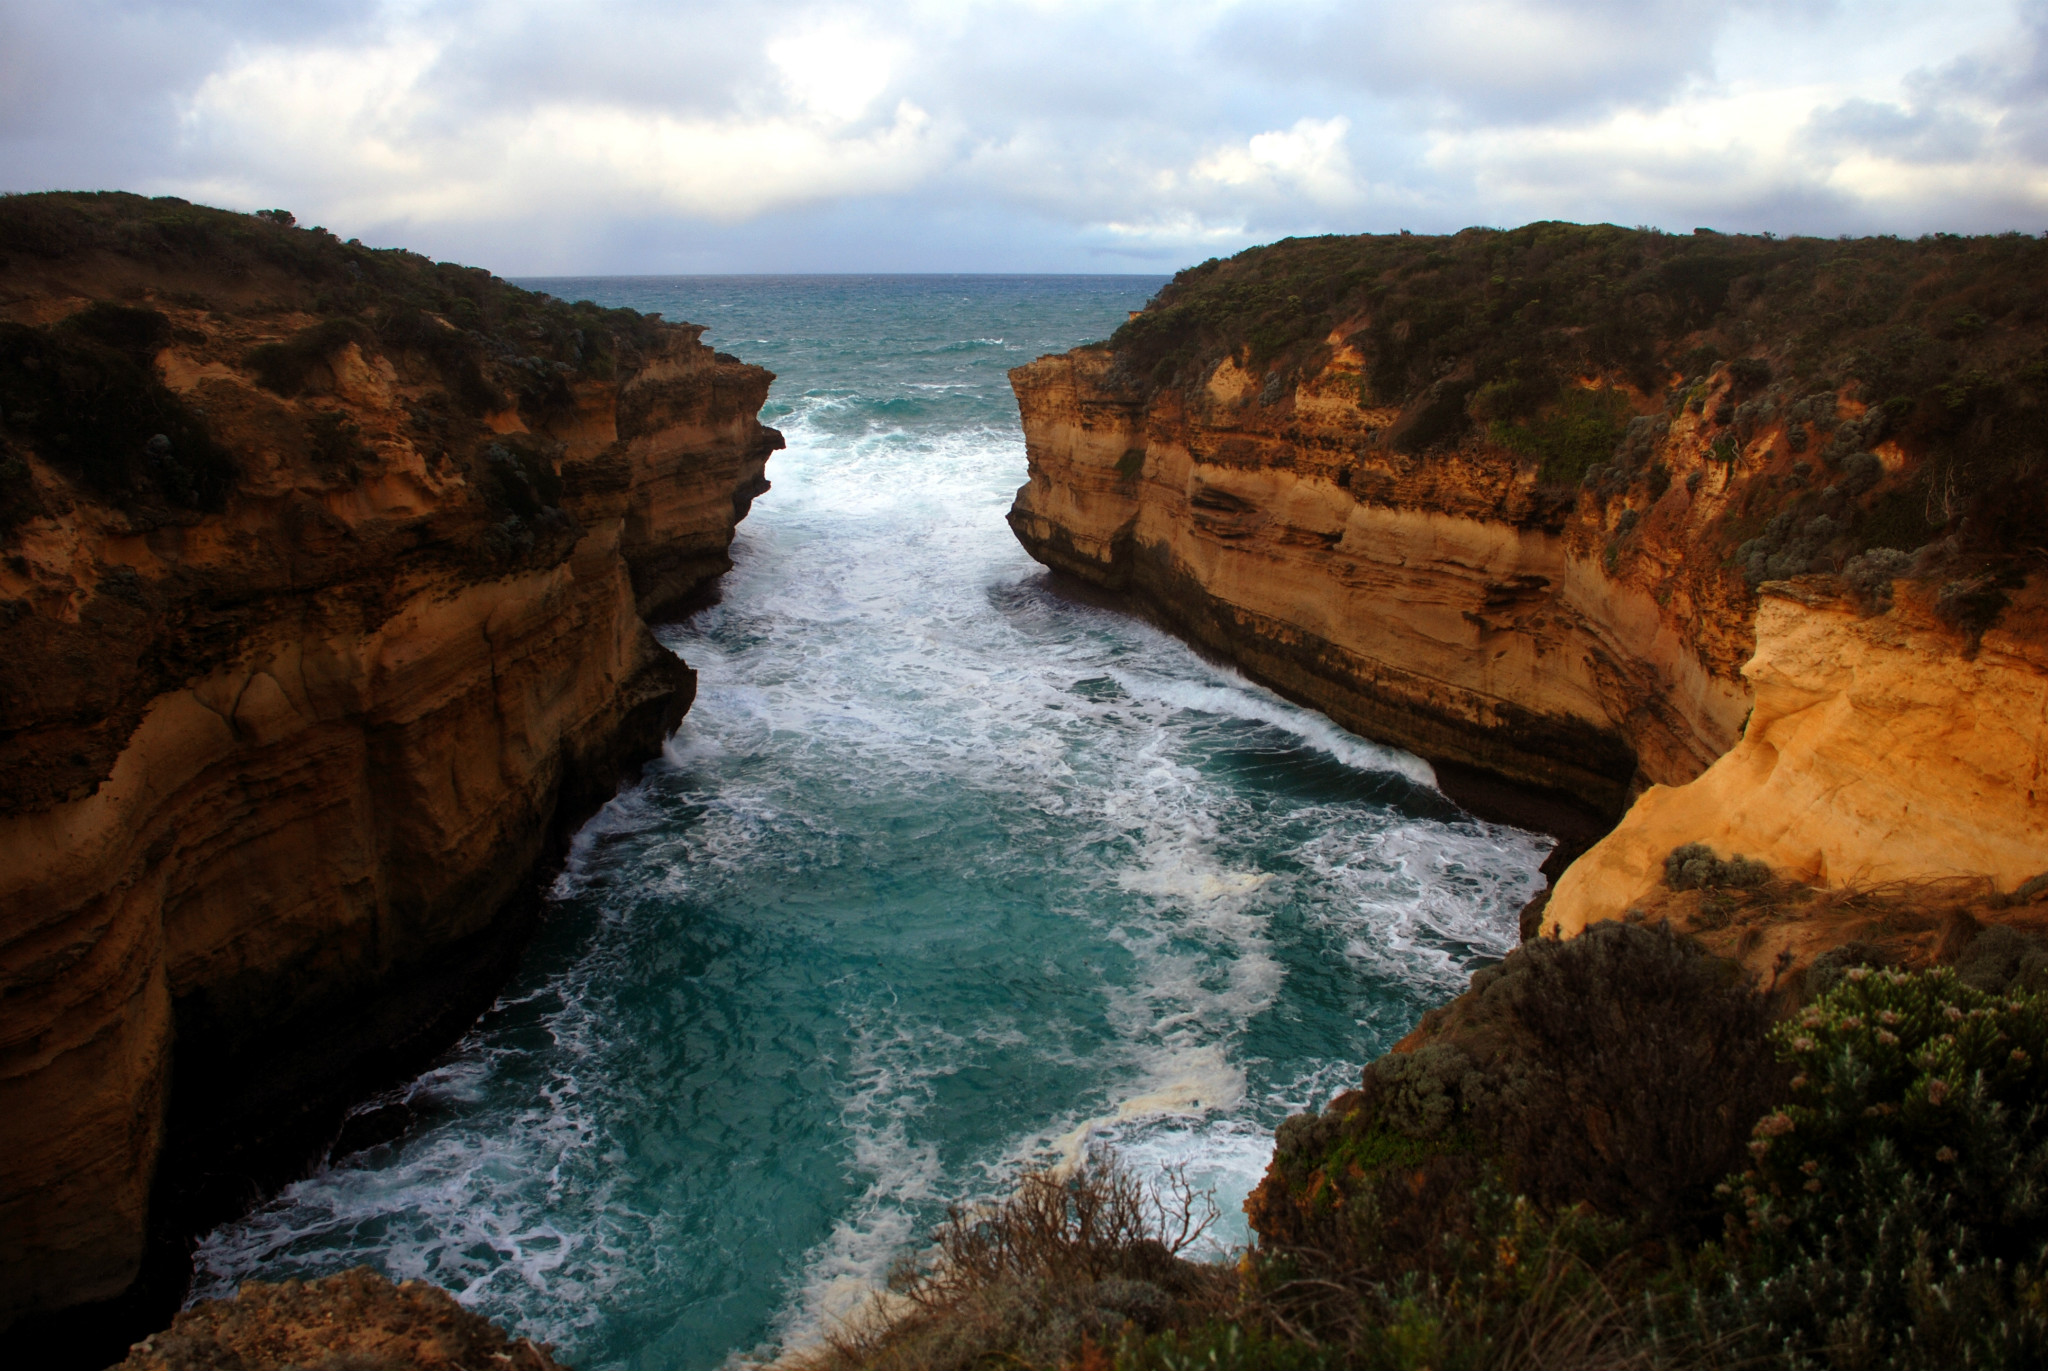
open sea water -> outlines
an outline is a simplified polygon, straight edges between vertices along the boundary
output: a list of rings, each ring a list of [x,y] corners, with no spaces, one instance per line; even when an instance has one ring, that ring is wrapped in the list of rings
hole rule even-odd
[[[517,979],[445,1061],[400,1091],[416,1120],[399,1140],[336,1161],[201,1243],[194,1298],[221,1297],[245,1278],[313,1277],[362,1263],[447,1286],[470,1306],[592,1368],[712,1368],[801,1346],[862,1303],[953,1204],[1003,1195],[1020,1173],[1110,1147],[1145,1174],[1181,1162],[1223,1209],[1212,1251],[1248,1239],[1241,1211],[1285,1115],[1324,1101],[1481,966],[1507,953],[1548,839],[1471,819],[1439,794],[1426,762],[1335,728],[1131,616],[1071,598],[1020,550],[1002,518],[1026,465],[1008,367],[1109,334],[1161,277],[885,277],[556,279],[524,285],[710,325],[705,341],[779,373],[764,419],[789,438],[735,544],[721,603],[658,633],[701,673],[698,700],[662,758],[583,830]]]

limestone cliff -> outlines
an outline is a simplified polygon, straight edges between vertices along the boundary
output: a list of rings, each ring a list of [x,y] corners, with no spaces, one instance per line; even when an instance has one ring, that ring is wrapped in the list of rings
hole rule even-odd
[[[2048,864],[2038,791],[2048,673],[2034,601],[2048,493],[2048,305],[2037,282],[2048,255],[2034,239],[1820,242],[1537,225],[1504,233],[1293,240],[1185,271],[1108,341],[1014,370],[1031,471],[1010,516],[1024,546],[1045,564],[1128,594],[1139,607],[1347,726],[1431,757],[1454,795],[1478,773],[1570,796],[1623,825],[1557,886],[1553,928],[1624,914],[1684,842],[1732,846],[1779,867],[1781,879],[1825,884],[1971,872],[2006,890]]]
[[[2018,889],[2048,867],[2048,623],[2039,589],[2031,587],[1971,651],[1922,598],[1904,596],[1884,615],[1873,615],[1823,581],[1768,585],[1756,616],[1757,652],[1743,670],[1755,689],[1755,708],[1740,742],[1690,785],[1653,788],[1638,800],[1615,831],[1564,872],[1546,912],[1546,928],[1574,936],[1589,923],[1655,900],[1663,892],[1666,856],[1688,842],[1761,861],[1782,879],[1813,887],[1872,889],[1986,877],[1999,892]]]
[[[349,1097],[443,1045],[483,1005],[520,946],[537,878],[567,835],[672,729],[693,692],[690,671],[652,639],[644,617],[679,605],[728,566],[724,552],[781,439],[756,421],[771,375],[700,345],[696,327],[535,296],[474,270],[361,247],[287,222],[123,196],[30,196],[0,201],[0,1044],[0,1326],[29,1313],[120,1297],[138,1277],[150,1233],[175,1251],[181,1226],[211,1220],[315,1151]]]
[[[1369,446],[1397,413],[1327,397],[1356,387],[1356,371],[1341,354],[1279,407],[1253,403],[1240,368],[1227,357],[1193,397],[1167,390],[1148,399],[1119,386],[1113,351],[1098,348],[1037,362],[1012,372],[1027,437],[1031,473],[1009,517],[1025,547],[1046,564],[1133,595],[1179,630],[1358,732],[1403,746],[1437,761],[1564,793],[1608,814],[1620,811],[1637,776],[1673,782],[1693,777],[1734,740],[1749,699],[1736,670],[1747,646],[1736,631],[1700,638],[1692,631],[1733,591],[1722,576],[1674,574],[1675,595],[1661,581],[1607,574],[1591,528],[1572,528],[1538,483],[1535,465],[1486,446],[1423,457]],[[1718,514],[1713,492],[1670,513],[1675,535]]]

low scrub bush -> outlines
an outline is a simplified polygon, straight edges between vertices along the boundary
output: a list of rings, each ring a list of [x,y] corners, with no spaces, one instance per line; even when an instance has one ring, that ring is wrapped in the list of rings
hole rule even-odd
[[[1466,1222],[1463,1197],[1487,1173],[1543,1206],[1583,1205],[1661,1235],[1698,1226],[1718,1212],[1711,1188],[1740,1160],[1749,1124],[1775,1099],[1782,1078],[1766,1040],[1768,1004],[1735,970],[1667,930],[1608,922],[1571,941],[1537,940],[1474,978],[1472,990],[1443,1013],[1433,1039],[1414,1052],[1386,1055],[1366,1069],[1360,1091],[1337,1099],[1322,1115],[1290,1119],[1277,1138],[1274,1168],[1251,1206],[1260,1231],[1290,1246],[1317,1250],[1349,1268],[1391,1272],[1431,1265],[1442,1234]]]
[[[1667,886],[1675,890],[1732,888],[1747,889],[1763,886],[1771,879],[1770,868],[1765,864],[1737,853],[1725,860],[1719,859],[1707,844],[1691,843],[1680,846],[1667,855],[1664,865],[1664,879]]]
[[[0,322],[0,427],[30,440],[40,454],[102,498],[133,512],[150,506],[220,510],[235,476],[232,461],[214,440],[201,416],[162,383],[153,366],[154,353],[168,334],[168,323],[160,313],[121,306],[95,305],[49,328]]]
[[[1187,1261],[1180,1255],[1198,1241],[1217,1215],[1211,1195],[1193,1188],[1183,1170],[1167,1169],[1151,1187],[1105,1150],[1069,1175],[1027,1174],[1009,1199],[986,1207],[953,1210],[938,1231],[932,1252],[899,1264],[889,1283],[897,1304],[847,1326],[805,1364],[818,1369],[865,1367],[933,1371],[994,1365],[1065,1365],[1089,1350],[1135,1342],[1170,1327],[1198,1326],[1228,1308],[1235,1279],[1229,1268]]]
[[[369,347],[374,345],[374,338],[365,326],[350,317],[324,321],[301,331],[285,342],[264,344],[252,348],[245,359],[246,364],[264,387],[289,399],[304,390],[317,368],[325,366],[334,355],[350,344]]]
[[[1754,1164],[1729,1185],[1731,1252],[1738,1260],[1722,1319],[1749,1328],[1754,1351],[1785,1363],[1839,1366],[2038,1366],[2048,1357],[2048,1008],[2036,995],[1987,996],[1944,968],[1915,974],[1857,967],[1773,1037],[1793,1076],[1786,1102],[1757,1122],[1750,1146]]]
[[[1490,430],[1495,441],[1539,461],[1539,479],[1549,483],[1576,484],[1594,467],[1616,455],[1617,446],[1624,446],[1624,456],[1633,457],[1637,448],[1623,439],[1634,437],[1645,454],[1659,436],[1655,427],[1643,426],[1631,433],[1628,400],[1620,391],[1571,388],[1546,411],[1530,419],[1495,423]]]

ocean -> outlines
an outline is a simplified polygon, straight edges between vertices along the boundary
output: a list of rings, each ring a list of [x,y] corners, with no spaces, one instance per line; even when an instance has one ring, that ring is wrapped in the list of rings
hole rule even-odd
[[[1354,1083],[1360,1067],[1509,948],[1549,839],[1467,817],[1436,790],[1429,765],[1288,703],[1133,616],[1070,595],[1022,552],[1002,519],[1026,466],[1008,367],[1109,334],[1163,277],[874,277],[577,278],[520,284],[708,325],[705,341],[778,373],[764,418],[789,438],[738,537],[719,603],[657,634],[700,672],[698,700],[661,758],[582,830],[517,977],[459,1046],[398,1093],[415,1115],[403,1137],[328,1165],[200,1243],[194,1299],[226,1295],[244,1278],[312,1277],[359,1264],[430,1280],[581,1368],[714,1368],[804,1345],[865,1300],[951,1206],[1003,1195],[1021,1172],[1110,1148],[1143,1175],[1182,1162],[1222,1209],[1210,1256],[1248,1239],[1240,1205],[1263,1171],[1278,1122]]]

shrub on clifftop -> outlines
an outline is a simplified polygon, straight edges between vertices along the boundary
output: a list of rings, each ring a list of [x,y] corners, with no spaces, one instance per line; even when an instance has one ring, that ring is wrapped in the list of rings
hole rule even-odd
[[[1772,1034],[1793,1076],[1788,1101],[1755,1124],[1752,1167],[1725,1187],[1732,1202],[1731,1247],[1744,1261],[1724,1319],[1748,1327],[1756,1350],[1838,1366],[2039,1365],[2048,1354],[2048,1006],[2036,995],[1994,997],[1968,987],[1947,969],[1914,974],[1852,967],[1820,1000]]]
[[[1776,1098],[1782,1078],[1767,1043],[1767,1003],[1734,969],[1666,930],[1604,922],[1576,940],[1526,943],[1498,967],[1478,972],[1470,992],[1436,1015],[1432,1040],[1413,1052],[1389,1054],[1367,1068],[1360,1091],[1338,1098],[1322,1115],[1291,1118],[1279,1133],[1273,1170],[1251,1203],[1256,1225],[1268,1237],[1337,1254],[1385,1249],[1389,1259],[1412,1260],[1403,1233],[1426,1245],[1441,1228],[1433,1214],[1401,1217],[1418,1202],[1428,1209],[1468,1180],[1484,1169],[1545,1207],[1580,1204],[1662,1235],[1700,1223],[1716,1211],[1711,1188],[1741,1160],[1749,1125]]]

